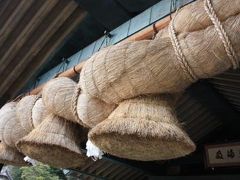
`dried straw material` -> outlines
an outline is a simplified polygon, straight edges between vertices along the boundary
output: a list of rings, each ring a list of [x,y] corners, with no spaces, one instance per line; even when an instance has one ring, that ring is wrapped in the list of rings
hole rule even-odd
[[[97,97],[108,103],[118,103],[125,99],[128,99],[142,94],[161,93],[173,93],[182,91],[192,83],[201,78],[208,78],[223,72],[232,67],[236,67],[237,63],[233,63],[231,59],[231,54],[229,49],[233,49],[236,53],[237,61],[239,61],[240,53],[238,50],[240,47],[240,38],[239,34],[240,24],[240,5],[239,0],[234,0],[230,2],[223,0],[212,0],[213,9],[220,20],[217,25],[213,25],[213,22],[217,22],[216,17],[211,20],[211,11],[209,14],[205,5],[206,0],[200,0],[182,8],[178,13],[176,17],[170,26],[160,31],[154,40],[146,40],[135,42],[130,42],[107,47],[93,55],[85,64],[80,75],[80,84],[83,91],[93,97]],[[229,40],[225,40],[223,31],[218,29],[221,23]]]
[[[79,147],[81,142],[85,137],[85,133],[78,125],[57,116],[52,114],[50,114],[41,124],[30,133],[19,141],[17,144],[18,149],[26,155],[34,159],[52,166],[57,167],[67,168],[72,167],[79,167],[84,165],[87,160],[87,156],[83,155]]]
[[[17,104],[16,112],[17,116],[17,117],[22,127],[29,133],[34,128],[32,116],[32,111],[33,107],[38,99],[39,99],[39,96],[35,95],[30,95],[23,97]]]
[[[0,163],[3,164],[11,165],[16,166],[25,166],[29,165],[24,161],[24,155],[20,153],[17,149],[10,147],[2,143],[0,143]]]
[[[39,98],[35,103],[32,109],[32,119],[34,128],[36,128],[47,116],[49,114],[44,104],[43,105],[43,101],[42,98]]]
[[[198,1],[191,3],[184,8],[183,7],[177,15],[175,21],[175,28],[178,33],[186,32],[190,32],[202,30],[206,28],[211,25],[212,25],[212,22],[204,9],[204,1],[206,0],[198,0]],[[220,21],[224,21],[229,17],[237,15],[240,11],[240,9],[239,0],[233,0],[229,1],[223,0],[211,0],[213,6],[218,18]]]
[[[49,112],[53,112],[52,113],[71,121],[77,122],[78,120],[75,116],[72,109],[72,100],[74,93],[76,86],[77,88],[77,83],[70,79],[65,77],[59,77],[49,81],[44,87],[42,93],[43,102]]]
[[[100,123],[91,130],[88,135],[91,142],[101,149],[103,151],[119,157],[130,159],[145,161],[160,160],[164,160],[176,158],[189,154],[195,150],[195,145],[179,125],[171,106],[166,96],[144,96],[123,101],[119,105],[106,120]]]
[[[27,134],[27,133],[21,125],[19,121],[17,120],[16,111],[16,102],[10,102],[6,104],[0,109],[0,140],[5,144],[11,147],[15,147],[15,143],[20,139]]]
[[[78,97],[77,110],[78,115],[82,122],[87,126],[91,128],[92,128],[107,118],[112,111],[113,111],[116,106],[117,105],[112,104],[108,104],[101,100],[97,98],[93,98],[83,93]]]

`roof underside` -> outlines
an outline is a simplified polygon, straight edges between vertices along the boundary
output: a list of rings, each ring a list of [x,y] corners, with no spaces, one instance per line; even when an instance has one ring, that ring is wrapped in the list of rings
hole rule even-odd
[[[38,72],[40,68],[52,54],[56,49],[60,47],[66,37],[79,25],[86,13],[75,1],[71,0],[66,1],[64,0],[8,0],[1,0],[0,3],[0,72],[0,80],[1,81],[0,88],[0,97],[7,99],[12,95],[7,93],[9,89],[13,90],[19,83],[23,83],[23,80],[27,79]]]
[[[12,97],[32,79],[57,65],[62,59],[70,56],[85,46],[96,40],[98,38],[103,35],[104,30],[111,30],[160,0],[133,0],[130,2],[123,0],[115,0],[111,1],[105,0],[98,1],[94,0],[23,0],[0,0],[0,78],[1,82],[0,87],[0,100],[2,103]]]
[[[157,2],[157,0],[133,0],[129,1],[125,0],[115,0],[111,1],[105,0],[100,1],[94,0],[20,0],[0,0],[0,78],[1,82],[0,87],[0,97],[1,103],[7,100],[20,89],[16,87],[22,87],[33,77],[45,71],[59,63],[63,57],[68,57],[77,51],[90,43],[100,37],[105,29],[110,30]],[[179,101],[176,110],[179,119],[192,139],[199,145],[211,142],[222,141],[222,139],[235,139],[240,137],[238,128],[240,124],[240,70],[235,71],[231,70],[220,75],[207,80],[199,81],[187,89]],[[91,163],[81,170],[90,175],[94,174],[103,177],[116,176],[123,177],[126,170],[124,166],[120,165],[114,165],[110,162],[105,160],[95,163]],[[159,170],[165,162],[155,162],[145,163],[126,161],[129,164],[133,164],[142,168],[154,171],[155,168],[157,175]],[[142,175],[142,172],[136,172],[129,169],[129,173],[134,173],[130,177],[134,178]],[[199,155],[199,150],[190,157],[193,164],[193,159]],[[109,2],[113,8],[109,11],[106,11]],[[186,162],[187,157],[180,160],[180,164]],[[109,174],[107,167],[111,167],[112,174]],[[203,163],[202,159],[198,159],[196,163]],[[178,161],[173,160],[167,162],[170,164]]]

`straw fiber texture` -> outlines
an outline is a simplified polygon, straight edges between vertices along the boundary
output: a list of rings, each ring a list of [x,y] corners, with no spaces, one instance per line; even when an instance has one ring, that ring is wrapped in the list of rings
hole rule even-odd
[[[25,166],[29,165],[24,161],[24,155],[22,154],[15,148],[10,147],[2,143],[0,143],[0,163],[3,164],[17,166]]]
[[[181,127],[178,122],[169,102],[165,96],[145,96],[123,101],[119,105],[111,114],[108,118],[93,128],[89,133],[89,139],[98,147],[103,151],[119,157],[124,158],[144,161],[163,160],[171,159],[181,157],[189,154],[195,150],[195,145]]]
[[[72,100],[74,93],[76,86],[77,88],[77,83],[70,79],[65,77],[59,77],[49,81],[44,87],[42,93],[43,102],[46,107],[48,111],[52,112],[52,113],[71,121],[77,122],[78,120],[75,116],[72,109]]]
[[[43,105],[43,101],[42,98],[39,98],[35,103],[32,109],[32,119],[34,128],[36,128],[47,116],[49,114],[44,104]]]
[[[11,147],[15,147],[15,143],[20,139],[28,133],[26,132],[17,119],[16,112],[16,102],[10,102],[6,104],[0,109],[0,140],[5,144]]]
[[[99,98],[108,103],[115,103],[117,104],[123,100],[138,96],[138,95],[156,93],[173,93],[182,91],[191,84],[201,78],[208,78],[232,68],[236,68],[231,58],[234,55],[228,54],[234,51],[237,53],[234,57],[239,61],[240,51],[240,38],[239,34],[240,24],[240,5],[239,0],[225,1],[227,0],[212,0],[212,4],[213,8],[221,22],[215,26],[210,18],[205,5],[206,0],[199,0],[179,10],[176,17],[170,24],[170,26],[160,31],[154,40],[145,40],[134,42],[129,42],[110,46],[98,52],[88,59],[83,68],[80,75],[80,83],[82,90],[90,96]],[[228,38],[222,37],[224,33],[215,27],[222,24]]]
[[[26,155],[34,159],[52,166],[57,167],[67,168],[72,167],[79,167],[84,165],[87,160],[87,156],[83,155],[79,147],[81,142],[86,134],[81,129],[78,125],[57,116],[52,114],[50,114],[41,124],[30,133],[19,141],[17,144],[18,149]]]
[[[16,112],[17,116],[18,119],[22,127],[29,133],[34,128],[32,116],[32,111],[33,107],[38,99],[40,97],[36,95],[30,95],[22,98],[17,104]]]
[[[81,119],[84,124],[91,128],[92,128],[107,118],[112,111],[113,111],[116,106],[117,105],[112,104],[108,104],[101,100],[97,98],[93,98],[89,96],[86,94],[80,94],[79,98],[78,96],[77,110],[79,118]]]

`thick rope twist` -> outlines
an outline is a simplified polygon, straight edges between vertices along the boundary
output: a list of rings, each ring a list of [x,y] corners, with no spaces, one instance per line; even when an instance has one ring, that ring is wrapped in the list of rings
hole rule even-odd
[[[235,69],[239,67],[239,64],[236,53],[235,52],[230,40],[229,39],[221,23],[216,14],[212,5],[211,0],[205,0],[204,3],[204,8],[209,17],[214,25],[215,28],[219,36],[222,41],[226,52],[230,60],[233,67],[233,69]]]
[[[42,97],[42,96],[41,92],[40,94],[38,94],[33,104],[34,104],[33,106],[34,108],[34,106],[38,100]],[[33,108],[31,110],[31,120],[30,124],[31,122],[31,126],[34,130],[35,127],[33,123],[32,113],[34,112],[32,112]]]
[[[81,92],[81,89],[79,84],[78,84],[75,89],[74,93],[72,97],[71,108],[74,116],[78,123],[84,127],[87,127],[81,120],[78,115],[77,110],[77,106],[78,98]]]
[[[199,79],[198,78],[193,71],[187,61],[185,55],[184,55],[179,42],[177,38],[177,36],[174,27],[174,21],[177,14],[177,11],[176,14],[174,18],[171,21],[168,28],[171,41],[172,44],[175,52],[175,54],[179,62],[180,66],[183,71],[185,76],[187,77],[190,82],[194,82]]]

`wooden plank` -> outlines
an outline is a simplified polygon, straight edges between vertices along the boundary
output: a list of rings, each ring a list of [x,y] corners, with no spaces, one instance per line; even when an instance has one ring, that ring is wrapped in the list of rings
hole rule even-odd
[[[107,178],[112,174],[117,171],[120,170],[118,169],[122,167],[121,166],[116,164],[112,165],[111,169],[110,169],[104,173],[102,175]]]
[[[128,177],[130,180],[136,180],[147,179],[147,175],[143,173],[134,173],[136,174],[132,174],[132,176]]]
[[[88,163],[84,166],[81,168],[77,168],[80,169],[81,171],[85,171],[84,172],[89,168],[95,164],[95,162],[93,161],[88,161]],[[98,162],[97,161],[97,163],[98,163]]]
[[[17,7],[14,10],[8,18],[7,16],[7,20],[1,28],[0,31],[0,47],[2,46],[9,35],[14,29],[19,21],[32,4],[35,1],[33,0],[21,0]]]
[[[2,27],[2,23],[5,19],[3,13],[6,12],[6,9],[9,5],[11,2],[11,6],[14,10],[14,6],[15,6],[13,2],[11,1],[13,0],[2,0],[0,3],[0,18],[1,16],[0,23],[0,29]]]
[[[108,170],[108,168],[109,168],[113,165],[110,163],[108,163],[95,173],[96,175],[101,176],[102,176],[102,173],[105,173],[103,172]]]
[[[49,55],[53,53],[54,49],[60,45],[64,40],[66,36],[66,35],[70,34],[73,30],[82,20],[85,16],[87,12],[83,11],[79,6],[73,13],[66,23],[57,31],[51,39],[50,39],[48,44],[44,46],[35,58],[35,59],[32,63],[28,65],[28,69],[33,69],[30,72],[24,71],[9,88],[9,93],[14,97],[17,93],[16,89],[20,90],[32,77],[36,72],[35,70],[42,66],[45,62]],[[81,70],[82,66],[83,65],[79,64],[76,68]],[[67,29],[65,28],[68,27]]]
[[[82,53],[82,51],[80,51],[78,52],[69,58],[70,59],[68,64],[67,69],[73,68],[74,66],[78,64]]]
[[[92,54],[94,50],[95,44],[97,42],[94,42],[92,43],[88,46],[86,47],[82,50],[81,59],[88,59]]]
[[[98,175],[88,173],[79,169],[68,169],[75,172],[78,172],[82,174],[87,177],[89,176],[93,177],[97,179],[104,179],[104,178]],[[83,177],[83,179],[84,179],[84,178]]]
[[[144,11],[144,12],[137,16],[132,19],[131,18],[129,30],[128,32],[128,36],[133,34],[140,30],[149,25],[150,20],[151,16],[151,8],[148,9]]]
[[[153,6],[152,9],[150,22],[152,23],[156,22],[159,18],[159,17],[163,17],[168,15],[170,10],[170,2],[172,1],[167,0],[163,0]]]
[[[34,56],[36,56],[40,50],[44,47],[49,40],[49,36],[50,38],[54,34],[77,7],[77,4],[73,1],[69,1],[69,3],[65,6],[59,6],[60,9],[56,9],[54,16],[50,16],[53,18],[53,21],[50,21],[47,28],[46,27],[45,31],[41,31],[41,35],[38,37],[34,34],[34,38],[30,38],[27,43],[30,45],[30,49],[26,49],[25,51],[21,51],[17,54],[15,59],[9,64],[7,65],[10,67],[14,67],[14,69],[7,69],[2,73],[8,77],[0,77],[0,81],[4,79],[4,81],[0,86],[0,91],[1,89],[0,95],[2,95],[7,89],[7,84],[11,84],[24,70],[24,69]],[[48,24],[44,24],[44,20],[41,24],[45,26]],[[38,28],[40,34],[40,27],[39,29]],[[29,47],[25,45],[24,47]],[[62,1],[60,2],[64,2],[66,1]],[[61,4],[64,5],[65,3]],[[48,20],[47,18],[44,19]],[[58,13],[61,12],[61,14]]]
[[[16,37],[12,37],[15,38],[11,41],[14,41],[8,47],[4,46],[5,47],[1,48],[1,52],[5,52],[4,53],[2,57],[0,52],[1,59],[0,60],[0,64],[2,64],[0,67],[0,72],[5,68],[7,67],[9,61],[10,62],[12,60],[18,51],[24,44],[28,39],[32,33],[39,25],[42,21],[48,14],[56,4],[59,1],[57,0],[47,0],[49,1],[44,1],[44,4],[41,4],[41,0],[34,4],[34,8],[39,8],[37,11],[37,13],[35,9],[33,9],[36,13],[37,14],[34,14],[32,18],[28,11],[27,15],[26,13],[27,22],[30,18],[30,21],[25,23],[27,23],[27,25],[24,25],[23,29],[22,29],[17,28],[16,30],[21,33],[20,34],[16,34]],[[38,2],[40,5],[40,8],[36,5]],[[21,20],[21,23],[23,23],[23,20]]]
[[[188,91],[192,98],[193,98],[198,102],[200,103],[209,110],[220,120],[224,123],[224,125],[226,132],[231,132],[232,134],[236,133],[236,135],[239,131],[239,127],[240,125],[239,116],[240,118],[239,112],[235,111],[231,106],[228,101],[223,98],[220,94],[215,91],[211,84],[210,84],[206,81],[200,81],[202,82],[195,83],[190,87],[192,88],[188,88]]]
[[[126,168],[125,171],[120,173],[116,176],[115,175],[113,179],[119,180],[126,179],[125,177],[130,173],[132,172],[132,170],[128,168]]]
[[[125,23],[121,25],[117,28],[112,31],[111,30],[111,34],[114,36],[111,39],[110,44],[114,44],[128,37],[128,33],[130,25],[130,21],[129,21],[125,22]]]
[[[147,39],[151,39],[153,37],[154,31],[152,26],[150,26],[137,33],[129,37],[128,39],[124,40],[125,41],[135,41]],[[170,20],[170,16],[168,16],[155,23],[155,26],[158,31],[164,28],[169,25]]]
[[[122,173],[126,171],[127,169],[127,168],[123,166],[116,171],[107,177],[110,179],[116,179],[116,177],[117,177]],[[123,179],[124,179],[124,178],[123,177]]]
[[[94,163],[92,166],[85,170],[86,171],[89,173],[93,173],[94,175],[95,171],[96,173],[98,169],[102,169],[100,168],[105,166],[105,163],[99,162],[101,161],[97,161],[95,162]]]
[[[134,175],[135,177],[137,173],[138,174],[136,171],[133,171],[129,172],[126,176],[125,174],[124,179],[129,180],[135,180]]]

